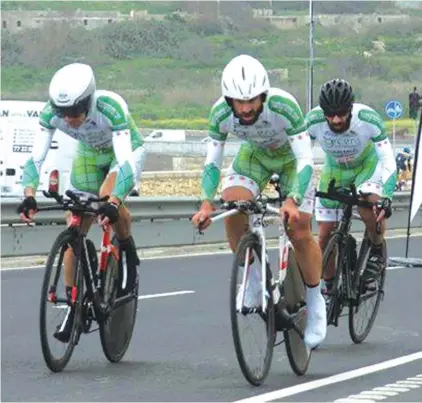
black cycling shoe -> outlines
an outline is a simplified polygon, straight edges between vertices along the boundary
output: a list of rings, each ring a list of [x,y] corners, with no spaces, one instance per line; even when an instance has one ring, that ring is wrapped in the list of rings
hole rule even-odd
[[[367,283],[377,279],[382,273],[386,269],[387,261],[385,254],[384,242],[380,245],[376,245],[372,247],[368,261],[365,269],[363,273],[363,277]]]
[[[136,247],[134,243],[133,238],[131,236],[126,240],[119,240],[120,250],[119,269],[120,273],[123,273],[125,267],[127,276],[126,285],[124,289],[122,287],[123,283],[119,288],[119,293],[126,294],[132,292],[137,294],[138,288],[138,268],[140,264],[140,261],[136,251]],[[126,263],[124,267],[122,266]]]
[[[71,334],[74,320],[74,308],[69,306],[68,308],[68,312],[64,320],[61,325],[57,326],[57,330],[56,331],[53,335],[56,339],[64,343],[68,343],[70,339]]]
[[[330,278],[332,279],[323,280],[325,284],[325,288],[322,288],[321,293],[324,295],[329,296],[331,295],[334,281],[334,277]]]

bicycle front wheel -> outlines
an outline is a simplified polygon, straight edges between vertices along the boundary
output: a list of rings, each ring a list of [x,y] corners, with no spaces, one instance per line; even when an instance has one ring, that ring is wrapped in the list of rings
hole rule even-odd
[[[271,364],[276,335],[274,309],[271,287],[271,272],[267,266],[267,282],[266,287],[267,305],[265,313],[262,308],[262,287],[260,279],[261,271],[261,253],[262,247],[257,236],[249,231],[243,236],[238,245],[233,264],[232,271],[230,293],[230,308],[232,333],[237,359],[243,374],[249,383],[258,387],[265,379],[269,371]],[[253,334],[251,338],[246,337],[251,330]],[[260,339],[259,345],[250,346],[251,341],[254,345]],[[243,287],[243,279],[244,275],[246,287]]]
[[[289,258],[286,278],[283,284],[283,294],[289,314],[296,315],[294,321],[303,333],[306,325],[305,292],[304,282],[295,258],[295,252],[292,248],[289,252]],[[295,374],[300,375],[304,375],[308,368],[311,352],[307,347],[303,339],[294,328],[284,330],[286,350],[290,365]]]
[[[368,262],[371,248],[368,241],[365,237],[361,247],[360,260],[358,264],[359,271],[355,274],[359,276],[357,298],[351,302],[349,309],[349,333],[351,338],[354,343],[358,344],[365,340],[371,330],[376,318],[384,292],[384,287],[386,274],[386,270],[382,271],[379,276],[368,283],[362,274]],[[384,248],[386,248],[385,240],[384,242]]]
[[[71,308],[68,303],[68,299],[65,291],[64,278],[64,264],[63,264],[65,252],[72,246],[74,236],[71,231],[67,229],[60,234],[53,245],[47,259],[44,276],[41,294],[39,324],[41,346],[44,359],[48,368],[54,372],[60,372],[65,368],[71,357],[75,346],[77,342],[80,330],[80,320],[82,301],[82,293],[83,279],[81,273],[76,276],[78,294],[76,304]],[[64,322],[66,315],[70,314],[70,309],[74,310],[74,317],[69,340],[67,343],[57,340],[52,336],[59,326],[48,329],[48,325],[57,318],[61,318],[59,324]],[[77,270],[81,270],[79,264]]]
[[[122,274],[119,269],[119,263],[111,253],[108,258],[104,286],[103,291],[104,303],[112,308],[111,312],[99,323],[100,337],[103,353],[110,362],[115,363],[120,361],[125,354],[130,344],[135,324],[137,310],[138,296],[138,283],[135,287],[136,292],[126,298],[121,295]],[[114,237],[112,243],[118,248],[118,240]],[[119,299],[124,297],[126,302],[122,304],[118,304]],[[123,262],[123,267],[125,267],[126,262]]]

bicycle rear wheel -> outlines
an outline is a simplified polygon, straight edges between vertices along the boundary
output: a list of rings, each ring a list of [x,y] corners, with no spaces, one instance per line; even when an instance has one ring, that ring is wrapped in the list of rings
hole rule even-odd
[[[247,303],[246,291],[251,292],[247,285],[242,302],[240,299],[244,271],[247,270],[247,277],[246,284],[251,279],[253,270],[257,270],[261,274],[261,251],[262,247],[257,236],[250,232],[243,236],[238,245],[233,264],[232,271],[230,291],[230,309],[232,333],[237,359],[243,374],[249,383],[255,386],[259,386],[265,379],[269,371],[271,365],[276,335],[274,313],[274,307],[271,288],[271,272],[267,266],[267,279],[266,292],[268,296],[266,312],[262,312],[262,288],[260,282],[257,282],[261,288],[255,288],[254,297],[258,295],[253,304],[250,299]],[[246,351],[247,345],[247,332],[241,329],[243,321],[258,322],[259,328],[264,335],[262,345],[260,350],[265,350],[260,357],[256,352],[257,346],[254,347],[254,352],[248,354]],[[254,262],[250,263],[253,256]],[[255,294],[256,290],[260,291]]]
[[[366,267],[370,254],[371,250],[368,239],[364,237],[361,248],[358,265],[359,269],[355,275],[359,275],[357,298],[351,302],[349,309],[349,333],[351,338],[354,343],[358,344],[365,340],[371,330],[376,318],[384,292],[384,287],[386,274],[386,270],[383,270],[378,277],[368,284],[362,273]],[[386,254],[386,245],[384,240],[385,256]]]
[[[55,339],[49,340],[49,336],[53,338],[51,331],[48,331],[47,326],[49,322],[47,318],[47,308],[50,307],[56,311],[54,316],[58,316],[61,313],[68,311],[68,303],[66,294],[64,284],[59,284],[60,275],[64,273],[64,269],[63,260],[65,252],[72,244],[74,236],[70,230],[67,229],[58,236],[49,253],[46,265],[45,270],[41,294],[39,323],[41,347],[44,359],[48,368],[54,372],[60,372],[65,368],[71,357],[75,346],[77,343],[80,331],[80,321],[83,292],[83,278],[80,265],[78,265],[78,272],[76,276],[77,281],[76,284],[78,292],[77,299],[74,309],[74,318],[69,342],[65,344]],[[56,354],[55,351],[57,346],[61,346],[57,350],[63,350]]]
[[[324,251],[322,264],[323,270],[323,277],[328,278],[328,272],[330,265],[335,265],[335,274],[332,280],[332,285],[331,290],[326,290],[324,296],[326,300],[327,325],[331,325],[338,326],[338,319],[341,313],[343,307],[341,278],[342,274],[342,266],[345,249],[342,242],[342,238],[340,234],[334,233],[330,238],[328,243]]]
[[[287,274],[284,282],[282,295],[284,296],[287,309],[291,315],[298,314],[297,318],[295,318],[295,322],[303,333],[306,325],[305,292],[304,282],[295,258],[295,251],[291,248],[289,255]],[[302,375],[306,373],[310,360],[311,352],[306,345],[303,338],[299,335],[295,329],[291,328],[283,332],[286,346],[286,350],[290,365],[295,374]]]
[[[122,276],[119,269],[119,263],[111,253],[108,259],[103,291],[104,299],[104,303],[113,308],[109,314],[99,323],[100,337],[102,347],[104,354],[109,361],[113,363],[119,362],[125,354],[130,344],[135,324],[136,318],[138,298],[138,283],[135,287],[136,293],[125,303],[116,307],[116,300],[121,297],[119,292],[121,288]],[[113,245],[118,248],[118,240],[114,237],[112,241]]]

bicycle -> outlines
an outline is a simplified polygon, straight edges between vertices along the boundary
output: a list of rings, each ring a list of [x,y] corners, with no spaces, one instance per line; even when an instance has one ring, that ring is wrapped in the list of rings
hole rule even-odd
[[[338,327],[338,321],[345,306],[349,307],[348,317],[349,333],[353,342],[357,344],[362,342],[368,335],[375,321],[384,292],[386,269],[382,270],[378,277],[369,280],[365,271],[371,251],[371,243],[368,232],[365,230],[358,256],[356,239],[349,233],[352,219],[354,206],[372,209],[375,204],[368,201],[359,199],[355,185],[351,185],[350,188],[335,188],[335,179],[329,183],[328,192],[316,191],[316,196],[344,203],[342,218],[339,222],[336,229],[331,235],[323,254],[323,274],[331,264],[335,263],[335,275],[332,281],[332,288],[326,290],[327,313],[327,325]],[[365,302],[375,298],[375,302],[369,315],[363,315],[363,320],[367,319],[366,323],[359,332],[357,328],[357,320]],[[387,256],[385,240],[383,253]],[[376,230],[380,234],[380,226],[378,222]],[[361,192],[360,196],[369,195]]]
[[[108,196],[100,199],[91,197],[84,201],[69,189],[66,193],[67,199],[55,192],[43,192],[45,197],[55,199],[58,205],[42,207],[37,211],[63,210],[72,212],[72,216],[68,227],[58,235],[49,253],[45,269],[40,302],[40,337],[43,356],[47,366],[53,372],[63,371],[69,361],[82,333],[87,334],[99,329],[102,349],[107,359],[114,363],[122,359],[129,345],[135,324],[138,298],[138,277],[133,290],[124,293],[122,285],[127,280],[127,267],[125,262],[119,266],[119,246],[116,237],[111,238],[111,225],[104,226],[100,252],[99,265],[96,249],[93,243],[82,230],[86,218],[98,215],[98,210],[92,207],[92,204],[106,201]],[[74,310],[74,318],[70,339],[62,355],[58,357],[54,356],[48,337],[46,310],[50,304],[56,309]],[[61,294],[62,288],[64,293],[64,286],[58,287],[59,278],[63,268],[64,254],[71,247],[75,256],[75,269],[73,275],[74,285],[71,290],[71,298]],[[91,330],[93,321],[98,323],[98,328]]]
[[[249,383],[255,386],[261,385],[268,374],[272,360],[274,347],[285,342],[287,354],[291,368],[297,375],[303,375],[307,370],[310,358],[310,352],[304,342],[304,330],[306,323],[306,308],[304,283],[298,266],[296,262],[294,249],[287,236],[284,223],[280,218],[278,208],[270,204],[281,203],[285,199],[282,194],[277,176],[273,176],[269,183],[274,185],[278,194],[277,198],[259,196],[256,201],[244,201],[222,202],[221,208],[226,211],[212,217],[210,221],[215,222],[224,218],[241,212],[252,216],[252,229],[245,233],[238,244],[233,263],[230,288],[230,312],[232,333],[237,359],[244,376]],[[255,370],[251,368],[244,352],[241,339],[242,333],[239,329],[239,316],[246,317],[256,314],[265,322],[266,344],[262,368]],[[245,291],[251,272],[252,257],[254,252],[260,264],[260,306],[249,307],[245,306]],[[279,262],[277,270],[272,270],[269,261],[265,229],[269,224],[279,224]],[[285,339],[276,344],[277,332],[282,332]],[[240,274],[241,281],[237,282]]]

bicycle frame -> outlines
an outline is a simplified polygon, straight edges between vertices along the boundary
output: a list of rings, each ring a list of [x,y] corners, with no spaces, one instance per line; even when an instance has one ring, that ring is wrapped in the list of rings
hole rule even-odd
[[[93,213],[81,213],[72,211],[68,226],[69,229],[75,232],[74,257],[75,255],[74,280],[74,285],[71,291],[71,303],[75,304],[78,297],[78,290],[76,284],[78,284],[78,276],[80,273],[77,266],[82,262],[82,274],[85,278],[85,282],[87,289],[87,294],[90,300],[93,301],[97,317],[106,312],[106,307],[102,306],[102,299],[104,296],[100,294],[103,289],[103,285],[107,268],[107,262],[110,255],[113,255],[117,262],[119,259],[119,253],[118,249],[111,241],[111,234],[112,230],[110,225],[103,226],[103,232],[100,251],[100,256],[99,263],[96,274],[98,282],[96,284],[95,281],[92,268],[87,244],[86,233],[82,230],[84,222]],[[56,289],[51,289],[49,295],[50,302],[65,302],[58,299],[56,293]],[[60,209],[60,207],[54,207],[52,208],[44,208],[38,209],[41,211],[49,209]]]
[[[266,289],[267,279],[267,266],[269,262],[267,251],[267,245],[265,227],[276,222],[279,224],[279,263],[278,278],[272,277],[271,285],[274,286],[273,298],[276,303],[280,296],[279,288],[282,284],[287,274],[289,251],[291,244],[287,236],[284,225],[279,215],[279,209],[268,204],[263,206],[263,212],[250,214],[252,225],[251,232],[258,236],[261,244],[261,274],[262,300],[262,310],[265,314],[267,307]],[[211,218],[212,223],[227,217],[237,214],[242,210],[235,208],[219,214]],[[242,293],[241,300],[243,301],[247,278],[251,270],[244,270],[242,281]],[[246,253],[245,264],[249,264],[249,249]],[[277,215],[266,216],[266,212],[273,213]]]
[[[341,263],[346,257],[346,262],[341,267],[344,285],[343,290],[345,297],[349,300],[355,299],[358,293],[357,289],[358,283],[358,276],[352,277],[352,272],[350,269],[350,263],[348,260],[350,247],[346,242],[348,238],[351,227],[353,214],[353,207],[356,206],[372,209],[375,204],[358,198],[362,196],[367,196],[370,194],[360,192],[358,194],[355,186],[351,184],[350,191],[348,190],[347,194],[337,191],[335,187],[335,179],[331,180],[328,188],[328,192],[323,192],[317,191],[316,196],[338,201],[344,204],[343,211],[343,215],[334,233],[337,233],[341,238],[342,246]],[[368,248],[369,239],[365,236],[356,261],[357,269],[361,263],[362,257],[366,252],[366,248]],[[381,233],[381,224],[377,222],[376,229],[377,234]]]

